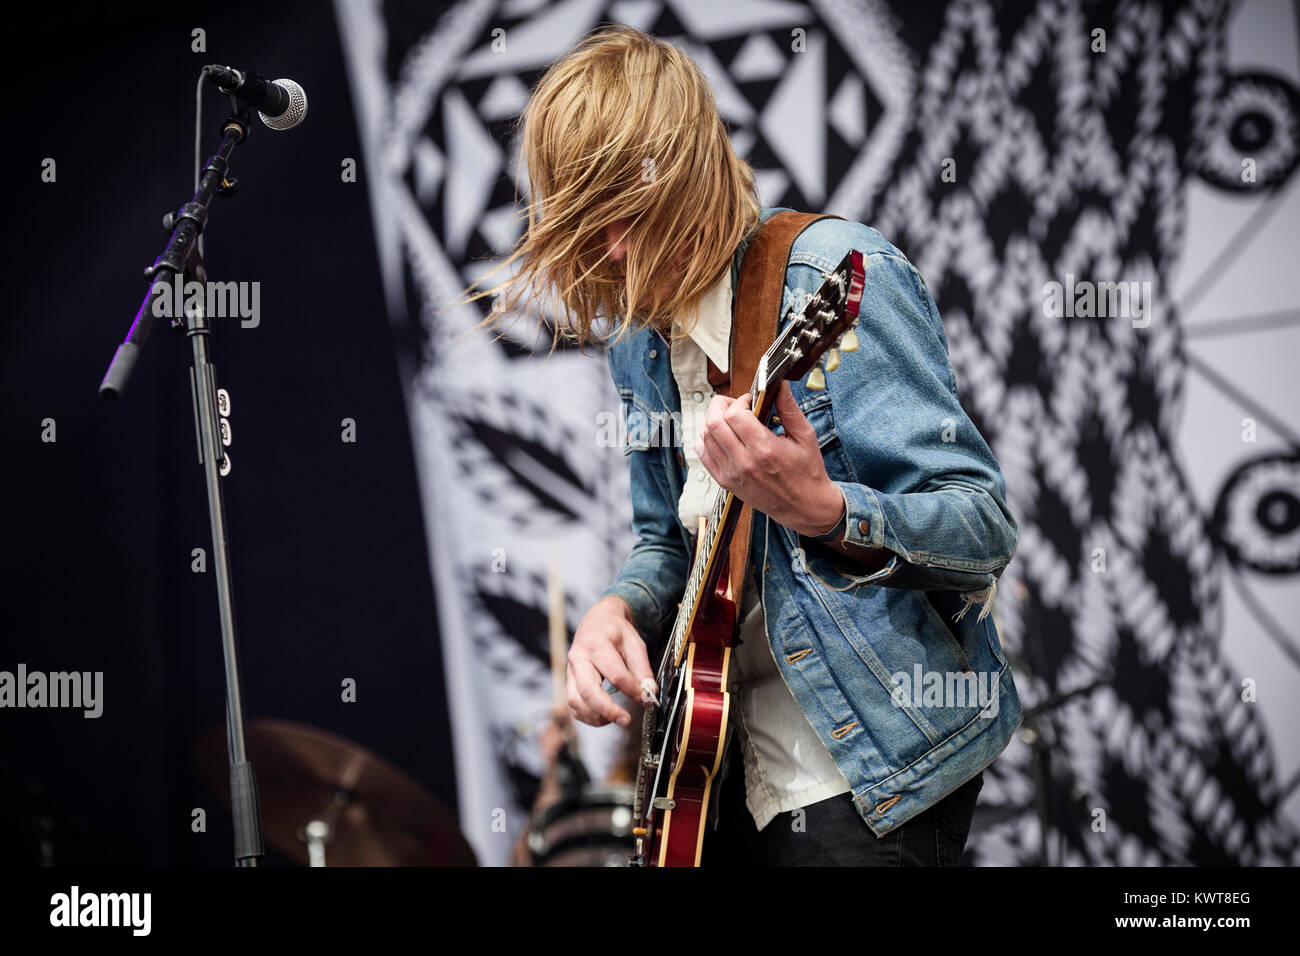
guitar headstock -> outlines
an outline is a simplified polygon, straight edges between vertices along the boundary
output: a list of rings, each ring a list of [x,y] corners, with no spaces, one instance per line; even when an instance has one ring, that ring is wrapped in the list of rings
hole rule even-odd
[[[858,250],[851,250],[809,299],[801,312],[788,322],[766,354],[760,367],[760,381],[765,389],[782,379],[799,380],[810,373],[807,388],[818,390],[825,389],[824,365],[826,371],[833,371],[839,365],[839,351],[856,351],[858,344],[855,330],[864,284],[863,256]]]

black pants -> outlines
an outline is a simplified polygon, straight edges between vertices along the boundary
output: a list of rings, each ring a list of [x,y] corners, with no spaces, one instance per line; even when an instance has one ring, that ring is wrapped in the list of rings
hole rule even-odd
[[[792,813],[780,813],[759,832],[745,803],[744,769],[738,743],[733,735],[719,802],[717,831],[707,825],[700,864],[706,866],[956,866],[968,837],[975,803],[983,783],[983,771],[939,802],[878,839],[867,825],[846,793],[810,805]]]

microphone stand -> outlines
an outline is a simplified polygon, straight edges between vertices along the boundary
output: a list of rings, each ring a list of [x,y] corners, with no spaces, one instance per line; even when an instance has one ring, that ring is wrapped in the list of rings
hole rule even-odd
[[[222,446],[229,443],[229,395],[217,389],[215,368],[208,359],[210,328],[203,303],[196,308],[181,308],[185,315],[171,317],[171,329],[185,332],[191,341],[193,354],[191,381],[200,462],[204,471],[208,500],[227,693],[226,710],[232,817],[234,825],[235,866],[256,867],[264,853],[258,795],[253,767],[248,759],[243,703],[238,667],[226,524],[220,478],[230,472],[231,463]],[[154,309],[157,296],[172,296],[174,279],[187,276],[206,285],[208,275],[196,242],[206,222],[213,195],[230,196],[236,191],[235,181],[225,179],[234,147],[248,138],[251,120],[248,105],[232,95],[233,110],[222,126],[223,140],[216,154],[208,160],[192,200],[164,218],[164,227],[173,229],[163,253],[143,273],[152,282],[125,340],[118,348],[98,391],[103,399],[115,402],[127,385],[156,316]]]

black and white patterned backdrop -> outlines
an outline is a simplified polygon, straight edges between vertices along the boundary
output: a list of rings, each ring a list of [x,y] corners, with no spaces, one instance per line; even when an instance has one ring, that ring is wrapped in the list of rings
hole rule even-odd
[[[436,311],[507,252],[518,236],[517,150],[510,126],[545,67],[601,21],[625,22],[682,46],[708,74],[737,151],[755,167],[764,203],[839,214],[874,225],[916,262],[940,305],[963,403],[1001,461],[1022,536],[995,611],[1026,705],[1026,725],[988,775],[969,852],[973,863],[1193,865],[1300,863],[1300,750],[1295,741],[1300,650],[1292,624],[1300,610],[1300,440],[1293,366],[1300,349],[1300,276],[1295,275],[1296,168],[1300,147],[1300,19],[1293,4],[953,0],[949,3],[650,0],[467,0],[436,13],[411,0],[335,3],[366,151],[364,161],[416,448],[450,695],[462,826],[485,862],[502,861],[540,766],[530,739],[547,704],[545,572],[552,557],[564,564],[570,628],[609,581],[630,544],[625,466],[618,449],[600,447],[600,412],[617,408],[602,357],[567,350],[546,359],[522,329],[498,341],[466,335],[483,310]],[[1046,290],[1133,282],[1132,315],[1090,317],[1085,305],[1053,314]],[[616,741],[585,727],[582,746],[597,771]]]

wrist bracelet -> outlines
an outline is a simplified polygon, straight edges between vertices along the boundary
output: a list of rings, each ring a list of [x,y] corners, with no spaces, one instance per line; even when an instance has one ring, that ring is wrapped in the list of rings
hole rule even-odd
[[[827,531],[820,534],[808,536],[813,540],[821,542],[827,542],[835,540],[842,537],[847,527],[847,519],[848,513],[847,504],[843,513],[832,528]]]

